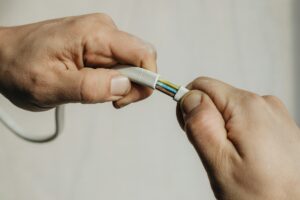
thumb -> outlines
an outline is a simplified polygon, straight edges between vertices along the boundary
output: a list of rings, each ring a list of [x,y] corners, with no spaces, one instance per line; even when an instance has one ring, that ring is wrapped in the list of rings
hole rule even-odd
[[[119,72],[115,70],[100,68],[92,69],[94,68],[83,68],[78,71],[66,71],[62,77],[60,77],[60,95],[63,99],[61,100],[64,102],[70,102],[93,103],[100,103],[108,101],[114,101],[118,100],[122,98],[129,93],[131,88],[131,84],[128,78],[119,74]]]
[[[180,104],[177,109],[177,114],[179,121],[186,132],[191,142],[194,146],[206,166],[215,167],[216,163],[214,163],[220,155],[220,151],[221,152],[226,149],[227,137],[227,133],[225,128],[225,123],[220,113],[208,95],[198,90],[194,90],[189,93],[181,100]]]

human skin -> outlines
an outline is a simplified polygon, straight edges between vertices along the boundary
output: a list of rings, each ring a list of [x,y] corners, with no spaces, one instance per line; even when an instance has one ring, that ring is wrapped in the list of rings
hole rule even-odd
[[[0,27],[0,92],[16,105],[27,110],[38,111],[46,110],[54,107],[60,104],[72,102],[91,103],[98,103],[102,102],[113,101],[116,108],[119,108],[147,97],[152,93],[151,89],[145,88],[131,83],[126,77],[120,75],[113,67],[118,63],[134,65],[142,67],[152,71],[156,71],[156,53],[153,47],[149,44],[134,36],[119,30],[109,16],[100,13],[50,20],[27,25],[12,27]]]
[[[207,172],[212,188],[217,199],[226,200],[293,200],[300,199],[300,132],[299,128],[288,112],[283,103],[277,98],[273,96],[260,96],[251,92],[241,90],[219,81],[210,78],[200,77],[189,84],[188,88],[193,90],[187,94],[177,106],[177,116],[182,128],[186,131],[188,137],[198,153]]]
[[[47,110],[61,104],[70,102],[93,103],[113,101],[115,107],[122,107],[134,102],[145,98],[151,94],[152,90],[132,84],[112,68],[119,63],[125,63],[140,66],[156,72],[156,53],[152,46],[133,36],[119,30],[108,15],[102,14],[91,14],[87,15],[57,19],[21,26],[0,28],[0,92],[16,105],[22,108],[35,111]],[[261,96],[235,88],[219,81],[207,78],[198,78],[190,84],[189,88],[193,90],[185,96],[177,108],[177,114],[179,122],[197,151],[206,169],[216,197],[223,200],[262,199],[266,200],[271,199],[300,199],[300,147],[300,130],[280,100],[272,96]]]

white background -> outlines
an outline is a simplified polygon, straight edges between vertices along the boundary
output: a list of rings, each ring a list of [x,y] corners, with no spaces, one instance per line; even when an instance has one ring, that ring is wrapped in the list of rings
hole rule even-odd
[[[114,110],[110,103],[93,105],[72,104],[66,106],[66,125],[63,133],[56,141],[46,144],[33,144],[20,140],[0,125],[0,200],[81,200],[85,199],[134,200],[179,200],[214,199],[206,174],[200,160],[177,123],[175,115],[175,102],[163,95],[157,92],[145,101],[135,104],[121,110]],[[104,12],[112,16],[119,28],[139,36],[155,45],[158,52],[158,60],[159,72],[166,78],[185,85],[198,76],[211,76],[239,87],[262,94],[272,94],[281,98],[287,106],[292,115],[300,120],[300,107],[296,105],[300,100],[300,95],[298,85],[300,46],[298,39],[300,15],[295,12],[300,9],[300,1],[280,0],[151,0],[0,0],[0,25],[6,26],[28,23],[52,18],[96,12]],[[21,110],[10,104],[5,98],[0,97],[0,106],[16,118],[18,122],[30,131],[43,132],[53,129],[53,111],[42,113],[32,113]]]

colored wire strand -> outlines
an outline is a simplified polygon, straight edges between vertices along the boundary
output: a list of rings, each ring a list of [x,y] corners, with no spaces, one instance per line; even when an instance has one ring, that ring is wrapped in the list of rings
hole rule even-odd
[[[156,84],[156,89],[172,97],[174,97],[178,91],[180,87],[170,82],[163,79],[159,79]]]

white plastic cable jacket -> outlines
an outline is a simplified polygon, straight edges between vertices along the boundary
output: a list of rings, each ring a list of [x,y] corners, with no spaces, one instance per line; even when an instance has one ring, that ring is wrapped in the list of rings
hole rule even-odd
[[[17,136],[23,139],[31,142],[40,143],[46,142],[50,141],[54,139],[62,132],[64,121],[64,106],[59,106],[55,108],[55,129],[53,133],[50,133],[45,136],[46,135],[40,134],[35,134],[35,136],[27,132],[15,122],[15,120],[7,113],[2,109],[0,107],[0,122],[5,126],[13,133]]]
[[[149,87],[153,89],[156,89],[156,85],[160,75],[148,70],[142,69],[144,68],[129,66],[131,65],[118,65],[118,66],[113,69],[115,69],[119,71],[122,75],[126,76],[132,81],[141,85],[143,85]],[[184,87],[181,86],[174,97],[174,100],[178,102],[189,90]]]
[[[130,66],[128,65],[119,65],[116,67],[113,68],[119,71],[119,72],[125,76],[126,76],[132,81],[141,85],[149,87],[153,89],[155,89],[155,87],[160,75],[148,70],[142,69],[144,68]]]
[[[190,91],[186,88],[181,86],[174,97],[174,100],[178,102],[180,101],[183,96],[189,92]]]

